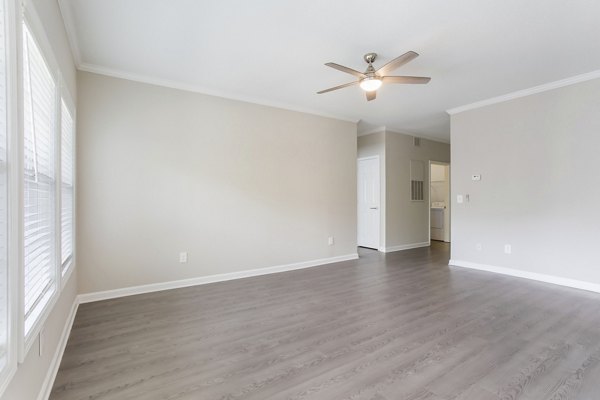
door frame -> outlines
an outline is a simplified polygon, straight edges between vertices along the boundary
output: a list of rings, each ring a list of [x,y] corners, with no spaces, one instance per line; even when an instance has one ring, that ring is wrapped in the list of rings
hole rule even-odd
[[[382,222],[384,218],[384,205],[383,207],[384,200],[382,197],[383,188],[381,182],[382,177],[381,160],[379,155],[375,155],[371,156],[359,157],[357,159],[356,182],[357,180],[356,196],[358,196],[358,170],[360,162],[363,161],[376,159],[379,167],[378,169],[379,173],[379,197],[380,195],[379,212],[380,216],[379,221],[379,235],[378,233],[379,241],[377,250],[382,252],[382,234],[381,230],[383,225]],[[358,215],[359,211],[358,206],[358,200],[356,210],[357,214],[357,247],[361,247],[358,244]]]
[[[432,184],[431,175],[431,168],[432,164],[447,166],[448,168],[448,203],[446,206],[446,210],[449,214],[448,221],[448,234],[449,242],[443,241],[448,244],[452,239],[451,236],[451,199],[451,166],[450,162],[446,162],[431,160],[429,160],[428,179],[428,195],[427,216],[428,214],[427,223],[428,241],[431,245],[431,182]]]

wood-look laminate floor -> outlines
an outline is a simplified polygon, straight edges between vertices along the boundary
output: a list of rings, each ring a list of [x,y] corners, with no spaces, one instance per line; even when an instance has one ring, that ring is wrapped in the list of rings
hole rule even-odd
[[[290,272],[147,294],[81,305],[51,395],[52,400],[199,399],[387,400],[600,399],[600,295],[593,293],[499,275],[447,266],[449,250],[446,244],[436,243],[430,248],[383,254],[363,249],[359,260]]]

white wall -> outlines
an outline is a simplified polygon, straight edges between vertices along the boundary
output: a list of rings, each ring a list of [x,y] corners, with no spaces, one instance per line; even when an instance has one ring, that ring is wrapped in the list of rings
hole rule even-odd
[[[43,345],[44,351],[43,355],[39,357],[39,337],[33,344],[23,363],[18,365],[18,370],[1,398],[3,400],[31,400],[36,399],[50,368],[53,357],[58,347],[61,335],[68,318],[77,293],[77,270],[74,270],[62,292],[53,310],[49,315],[44,326],[44,341]],[[75,100],[76,92],[76,75],[74,63],[70,50],[60,11],[56,0],[32,0],[33,4],[42,24],[42,31],[34,31],[38,35],[45,35],[59,65],[60,72],[71,95]]]
[[[452,227],[452,259],[459,261],[501,267],[528,274],[534,273],[600,284],[600,266],[596,250],[600,236],[600,209],[597,204],[600,197],[599,173],[593,166],[600,148],[600,79],[589,81],[453,115],[451,120],[452,132],[452,198],[454,203],[458,194],[470,194],[470,203],[453,204]],[[512,244],[512,255],[503,254],[504,244]],[[470,181],[471,174],[481,174],[482,180],[478,182]],[[476,249],[478,242],[483,246],[481,252]]]
[[[444,165],[440,164],[432,164],[431,167],[431,174],[430,178],[431,182],[442,182],[446,180],[447,179],[446,174],[446,169]]]
[[[449,193],[448,192],[448,186],[447,184],[449,177],[447,173],[448,167],[444,165],[438,164],[431,164],[431,183],[430,202],[447,202]]]
[[[327,118],[81,72],[78,81],[78,252],[80,292],[85,293],[288,264],[356,253],[356,124]],[[181,265],[178,261],[180,251],[189,252],[189,262]],[[328,246],[328,236],[335,236],[335,246]]]
[[[450,174],[449,172],[450,168],[448,165],[436,164],[431,164],[431,178],[430,204],[434,202],[443,202],[446,207],[444,211],[444,219],[443,240],[446,242],[450,242],[450,218],[451,214],[450,201]]]
[[[446,182],[444,181],[436,181],[431,183],[431,188],[430,201],[433,202],[446,202],[447,195],[445,194],[447,193],[446,186]]]
[[[410,160],[419,160],[423,162],[425,171],[428,171],[429,161],[450,162],[450,148],[449,144],[422,139],[419,147],[413,145],[413,136],[387,131],[386,136],[386,238],[386,247],[391,250],[426,244],[429,240],[429,213],[430,213],[428,176],[425,177],[424,194],[425,200],[420,202],[411,201],[410,192]]]
[[[380,244],[379,248],[385,248],[386,244],[385,239],[385,227],[386,207],[385,197],[386,189],[385,152],[385,141],[386,133],[384,131],[358,137],[358,158],[377,156],[379,157],[380,167]]]

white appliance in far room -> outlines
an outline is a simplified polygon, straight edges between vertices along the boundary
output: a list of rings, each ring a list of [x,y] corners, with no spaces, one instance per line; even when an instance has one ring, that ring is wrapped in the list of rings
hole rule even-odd
[[[430,221],[431,233],[431,239],[434,240],[444,241],[444,221],[446,206],[444,202],[432,202],[430,211],[431,215]]]

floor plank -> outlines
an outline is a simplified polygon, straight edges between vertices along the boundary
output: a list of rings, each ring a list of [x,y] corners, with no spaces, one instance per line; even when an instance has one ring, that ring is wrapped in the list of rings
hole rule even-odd
[[[81,305],[50,398],[54,400],[192,399],[245,400],[281,399],[286,400],[394,400],[593,399],[600,390],[600,295],[557,286],[483,272],[448,267],[449,245],[435,242],[431,247],[386,254],[360,249],[360,259],[315,268],[140,295]]]

